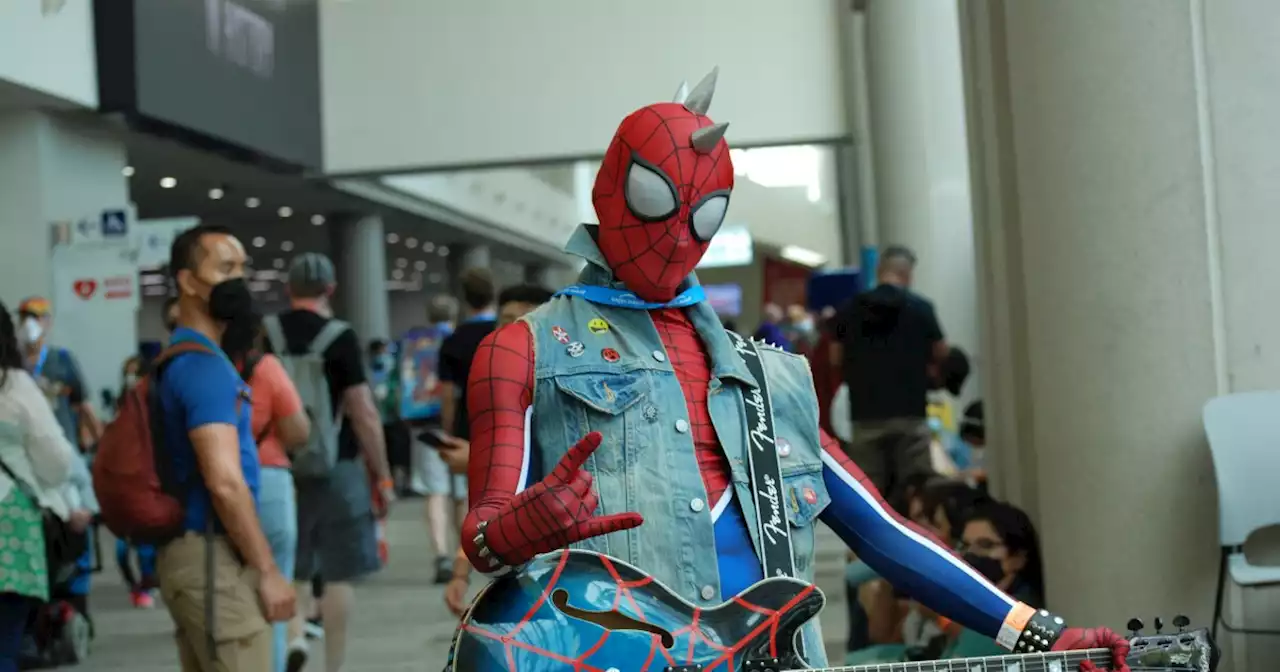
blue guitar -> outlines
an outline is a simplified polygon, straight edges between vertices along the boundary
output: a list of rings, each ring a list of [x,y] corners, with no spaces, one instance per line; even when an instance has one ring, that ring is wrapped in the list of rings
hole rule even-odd
[[[693,606],[643,572],[614,558],[587,551],[567,550],[538,557],[519,574],[498,579],[483,590],[461,622],[445,672],[783,672],[809,669],[792,648],[800,626],[820,613],[826,599],[818,588],[792,578],[768,578],[719,606],[708,609]],[[1075,672],[1082,660],[1091,660],[1105,668],[1110,666],[1110,651],[1103,649],[965,659],[825,668],[825,672]],[[1218,653],[1205,631],[1185,632],[1185,616],[1174,620],[1179,633],[1133,638],[1128,664],[1133,672],[1213,672]]]

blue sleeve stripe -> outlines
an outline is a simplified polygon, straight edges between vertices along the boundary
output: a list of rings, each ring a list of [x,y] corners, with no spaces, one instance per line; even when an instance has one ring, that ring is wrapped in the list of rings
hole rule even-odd
[[[857,553],[859,558],[892,584],[926,606],[969,628],[993,638],[997,636],[1005,618],[1017,602],[1006,595],[957,557],[905,525],[832,456],[823,451],[824,479],[832,502],[821,518]]]

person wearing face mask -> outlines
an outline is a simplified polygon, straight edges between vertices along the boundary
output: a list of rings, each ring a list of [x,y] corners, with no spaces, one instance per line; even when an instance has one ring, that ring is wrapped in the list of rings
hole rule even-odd
[[[169,345],[192,343],[205,349],[175,355],[155,372],[152,384],[159,399],[166,457],[172,461],[171,472],[185,490],[185,534],[158,548],[157,570],[163,599],[176,626],[179,655],[183,671],[212,670],[216,670],[261,672],[272,667],[272,632],[268,622],[286,621],[294,614],[295,591],[276,564],[257,512],[260,463],[251,422],[251,396],[238,371],[220,347],[224,334],[241,329],[257,315],[245,277],[246,253],[241,243],[226,228],[201,224],[178,235],[172,245],[169,269],[178,294],[178,320]],[[206,604],[216,594],[214,623],[206,621]],[[214,571],[205,569],[210,553]]]
[[[18,337],[24,351],[26,368],[44,391],[50,402],[68,440],[84,449],[94,443],[101,434],[102,427],[86,394],[86,387],[77,361],[70,351],[49,345],[52,313],[51,304],[43,297],[30,297],[20,303],[18,309]]]
[[[1035,607],[1044,607],[1044,589],[1043,568],[1037,532],[1026,513],[1014,506],[999,502],[988,502],[978,506],[971,512],[962,532],[958,548],[967,563],[995,585],[1016,599]],[[988,639],[968,629],[954,628],[952,634],[953,642],[942,657],[953,658],[999,655],[1004,653]]]
[[[123,578],[130,591],[131,604],[137,609],[148,609],[153,607],[158,580],[155,575],[155,546],[148,544],[133,544],[123,539],[116,539],[116,561]],[[122,372],[122,384],[116,399],[118,404],[124,399],[126,394],[139,380],[142,369],[142,359],[136,355],[125,360]]]

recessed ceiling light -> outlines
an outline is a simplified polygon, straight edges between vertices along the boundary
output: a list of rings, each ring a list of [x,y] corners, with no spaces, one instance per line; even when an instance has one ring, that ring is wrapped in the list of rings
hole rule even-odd
[[[433,252],[435,245],[430,241],[424,241],[422,244],[422,250],[425,252]]]
[[[324,216],[319,214],[317,214],[312,216],[310,221],[313,225],[318,226],[325,224],[326,220]]]
[[[442,278],[441,274],[437,273],[432,273],[429,277],[429,281],[432,283],[439,283]]]
[[[397,258],[395,261],[395,266],[398,268],[404,268],[408,266],[408,260],[404,258]]]
[[[437,251],[440,256],[447,256],[449,253],[449,248],[446,246],[440,246]]]
[[[405,240],[406,247],[411,248],[417,248],[419,243],[418,238],[410,237]]]
[[[126,177],[132,177],[135,173],[134,167],[130,166],[126,166],[122,168],[122,175]]]
[[[280,247],[282,251],[287,252],[294,250],[294,243],[291,241],[285,240],[287,241],[282,241]]]
[[[162,188],[169,189],[175,187],[177,183],[176,179],[172,177],[164,177],[160,179],[159,183]]]
[[[388,233],[386,236],[386,241],[390,244],[396,244],[399,240],[399,236],[395,233]]]
[[[245,202],[246,207],[251,208],[257,208],[261,203],[260,199],[253,197],[248,197]]]
[[[252,245],[256,248],[261,248],[265,246],[266,242],[265,238],[261,236],[258,236],[252,239]]]
[[[285,266],[285,262],[282,258],[278,258],[273,261],[273,267],[276,269],[283,269]]]
[[[404,271],[400,269],[395,269],[392,273],[393,279],[399,280],[403,279],[404,275]]]
[[[287,206],[283,206],[278,209],[278,215],[283,218],[287,218],[292,216],[293,212],[292,208]]]
[[[424,271],[427,267],[426,261],[422,260],[418,260],[414,262],[414,268],[418,271]]]
[[[224,190],[216,187],[209,190],[208,195],[210,199],[217,200],[222,199],[224,195]]]

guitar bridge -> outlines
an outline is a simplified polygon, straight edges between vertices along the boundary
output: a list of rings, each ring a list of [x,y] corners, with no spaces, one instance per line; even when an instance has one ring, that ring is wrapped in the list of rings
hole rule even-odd
[[[705,667],[701,664],[696,664],[692,665],[685,665],[669,666],[664,668],[663,672],[701,672]]]
[[[768,659],[759,659],[747,661],[743,664],[742,668],[743,672],[782,672],[781,661],[775,657]]]

